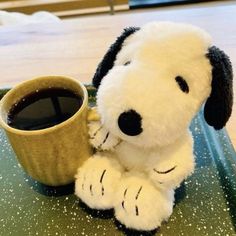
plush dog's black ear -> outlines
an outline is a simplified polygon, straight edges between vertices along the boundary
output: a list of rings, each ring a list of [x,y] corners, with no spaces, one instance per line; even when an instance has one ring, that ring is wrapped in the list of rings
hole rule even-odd
[[[127,37],[136,32],[136,31],[140,29],[137,27],[128,27],[130,28],[125,28],[121,35],[117,38],[115,42],[112,44],[100,63],[99,64],[97,68],[96,72],[93,78],[93,83],[94,87],[98,88],[103,78],[113,66],[116,58],[116,56],[121,49],[124,41]]]
[[[211,93],[205,104],[204,111],[204,116],[207,123],[211,126],[218,130],[224,127],[230,116],[232,111],[233,99],[233,77],[232,66],[229,57],[222,51],[213,45],[209,50],[207,56],[209,59],[212,66],[212,79],[211,86],[212,88]]]

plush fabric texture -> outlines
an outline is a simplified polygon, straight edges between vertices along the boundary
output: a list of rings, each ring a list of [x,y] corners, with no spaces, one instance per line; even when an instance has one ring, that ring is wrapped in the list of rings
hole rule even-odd
[[[232,66],[229,58],[224,52],[217,48],[214,46],[210,48],[207,56],[209,59],[212,66],[212,90],[210,96],[206,102],[204,109],[204,115],[206,120],[208,124],[212,126],[216,129],[222,129],[225,125],[229,118],[232,112],[233,98],[233,75]]]
[[[123,33],[119,36],[115,42],[116,43],[113,43],[108,51],[103,58],[101,62],[98,66],[95,74],[93,78],[93,85],[97,88],[98,88],[102,79],[108,72],[113,66],[117,54],[121,49],[123,43],[126,38],[138,30],[140,29],[137,27],[130,27],[125,29],[124,29]]]
[[[148,148],[158,145],[159,146],[167,145],[178,139],[180,134],[184,133],[189,125],[193,116],[198,110],[207,97],[209,97],[211,90],[211,65],[209,61],[205,56],[210,45],[210,37],[203,31],[195,27],[188,25],[175,24],[165,22],[156,24],[147,24],[124,41],[122,49],[117,55],[113,67],[106,76],[102,79],[97,98],[98,110],[102,118],[102,122],[105,128],[113,134],[121,139],[138,146]],[[135,136],[130,136],[126,135],[122,132],[117,124],[118,117],[124,112],[130,110],[135,110],[142,118],[142,134]],[[183,93],[175,79],[177,76],[181,76],[186,82],[189,88],[190,93]],[[129,65],[124,66],[126,61],[130,61]]]
[[[193,172],[195,164],[193,153],[193,140],[189,128],[189,124],[204,102],[208,99],[204,110],[212,115],[207,116],[207,121],[217,128],[224,125],[229,116],[232,103],[232,96],[228,94],[232,88],[231,69],[230,63],[226,56],[211,46],[211,38],[204,30],[187,24],[168,22],[153,22],[143,26],[138,30],[131,28],[120,36],[108,51],[98,68],[93,82],[98,89],[97,98],[97,109],[101,118],[101,122],[90,122],[89,127],[90,141],[97,151],[78,171],[76,178],[76,195],[91,208],[103,210],[102,209],[114,208],[115,218],[129,228],[139,230],[152,230],[161,226],[161,223],[169,218],[173,210],[174,198],[174,190]],[[221,109],[221,117],[212,122],[215,118],[214,108]]]

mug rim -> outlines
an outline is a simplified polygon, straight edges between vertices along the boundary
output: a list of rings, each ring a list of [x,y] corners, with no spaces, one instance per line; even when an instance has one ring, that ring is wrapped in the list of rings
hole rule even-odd
[[[1,125],[6,131],[20,135],[41,135],[43,134],[52,132],[65,126],[72,121],[78,116],[82,113],[82,112],[88,105],[88,93],[84,85],[79,81],[72,77],[60,75],[44,75],[46,76],[35,77],[31,79],[22,82],[18,84],[14,87],[8,92],[4,96],[0,101],[0,127],[1,129]],[[71,117],[60,123],[47,128],[35,130],[23,130],[11,127],[11,126],[6,123],[3,119],[1,114],[2,108],[2,104],[7,97],[9,96],[17,90],[22,87],[35,81],[36,80],[40,80],[49,79],[51,78],[59,78],[75,82],[78,86],[79,85],[82,90],[83,94],[83,101],[81,106]]]

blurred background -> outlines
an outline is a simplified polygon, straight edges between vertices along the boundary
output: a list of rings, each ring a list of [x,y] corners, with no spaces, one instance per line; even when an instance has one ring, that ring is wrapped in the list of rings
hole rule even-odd
[[[83,15],[103,13],[114,14],[121,11],[133,11],[138,9],[142,9],[154,7],[161,7],[163,8],[167,6],[170,7],[185,7],[188,5],[205,5],[228,4],[236,1],[235,0],[227,1],[228,0],[222,1],[192,0],[10,0],[0,0],[0,11],[15,12],[30,14],[40,11],[48,11],[61,18],[79,16]]]

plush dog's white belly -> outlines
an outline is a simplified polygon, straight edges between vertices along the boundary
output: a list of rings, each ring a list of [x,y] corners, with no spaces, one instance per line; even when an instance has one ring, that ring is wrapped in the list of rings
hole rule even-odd
[[[133,145],[126,142],[122,142],[116,149],[116,153],[119,160],[121,164],[124,167],[128,170],[135,170],[144,171],[152,156],[153,150],[152,151],[148,149],[141,148],[137,148],[139,147]],[[158,153],[155,149],[155,158],[158,159]]]

